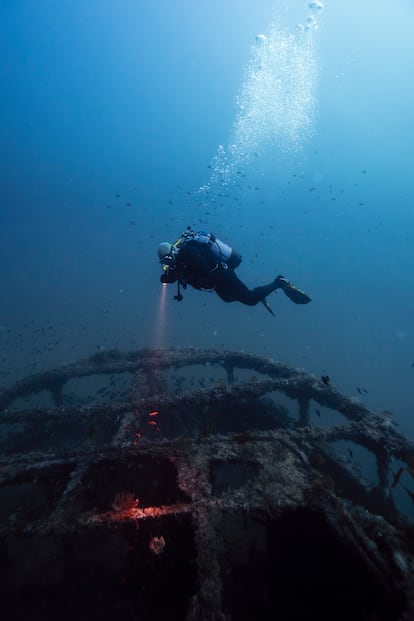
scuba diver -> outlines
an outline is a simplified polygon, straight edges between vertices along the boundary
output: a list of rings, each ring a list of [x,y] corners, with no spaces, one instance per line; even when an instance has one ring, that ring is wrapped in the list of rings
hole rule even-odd
[[[173,298],[180,302],[183,298],[180,289],[180,284],[184,289],[189,285],[198,290],[214,290],[221,299],[226,302],[238,301],[246,305],[253,306],[261,302],[272,315],[274,314],[265,298],[272,292],[280,288],[295,304],[308,304],[312,299],[281,275],[277,276],[270,284],[258,287],[251,290],[239,279],[234,270],[240,265],[242,258],[239,253],[218,239],[213,234],[202,231],[196,232],[188,227],[174,244],[167,242],[161,243],[158,248],[158,254],[163,272],[160,278],[161,283],[170,284],[177,282],[178,288],[177,295]]]

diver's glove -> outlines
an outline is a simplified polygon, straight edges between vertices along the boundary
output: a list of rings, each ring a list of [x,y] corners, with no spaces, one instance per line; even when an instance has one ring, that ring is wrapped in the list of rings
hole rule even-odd
[[[284,276],[278,275],[274,282],[277,285],[276,288],[281,288],[288,298],[297,304],[306,304],[310,302],[311,298],[305,293],[284,277]]]

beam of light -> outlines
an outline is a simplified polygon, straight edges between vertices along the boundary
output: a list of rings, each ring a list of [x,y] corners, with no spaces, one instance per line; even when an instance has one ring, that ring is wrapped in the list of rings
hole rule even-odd
[[[156,319],[155,336],[155,347],[160,348],[164,346],[165,331],[166,317],[166,304],[167,284],[162,284],[160,294],[159,304],[158,311]]]

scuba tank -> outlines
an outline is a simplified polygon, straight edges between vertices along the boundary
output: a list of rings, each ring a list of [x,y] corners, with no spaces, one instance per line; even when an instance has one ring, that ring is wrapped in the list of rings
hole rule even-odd
[[[217,261],[233,269],[240,265],[242,258],[240,254],[229,246],[217,238],[216,238],[214,234],[203,231],[195,232],[188,227],[174,245],[175,247],[179,247],[187,241],[193,241],[206,246]]]

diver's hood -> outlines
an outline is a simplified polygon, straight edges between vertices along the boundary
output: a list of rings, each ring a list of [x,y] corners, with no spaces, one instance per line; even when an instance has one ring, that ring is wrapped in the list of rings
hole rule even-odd
[[[173,245],[168,242],[162,242],[158,247],[158,256],[161,261],[167,256],[171,254],[172,250],[172,246]]]

